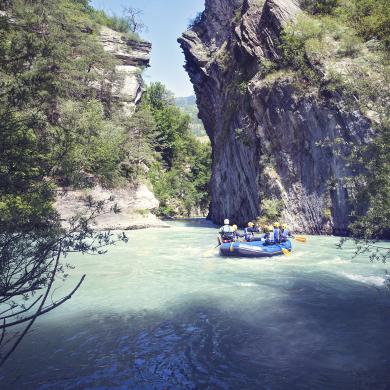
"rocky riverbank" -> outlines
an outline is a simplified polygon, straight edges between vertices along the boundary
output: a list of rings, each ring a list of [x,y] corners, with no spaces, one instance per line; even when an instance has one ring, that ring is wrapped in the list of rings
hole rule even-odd
[[[93,226],[98,230],[135,230],[147,228],[162,227],[167,227],[167,224],[157,218],[154,214],[158,207],[159,203],[153,194],[145,184],[140,184],[135,187],[131,186],[117,189],[105,189],[98,185],[90,189],[79,190],[72,188],[63,188],[58,190],[57,200],[55,206],[60,215],[64,225],[73,217],[80,214],[84,214],[88,215],[89,210],[87,204],[88,198],[98,201],[105,201],[104,211],[98,216],[94,220]]]

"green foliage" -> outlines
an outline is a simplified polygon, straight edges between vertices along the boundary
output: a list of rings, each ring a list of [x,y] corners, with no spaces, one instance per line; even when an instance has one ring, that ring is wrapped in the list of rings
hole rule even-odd
[[[342,36],[340,43],[340,47],[338,51],[341,55],[351,57],[355,56],[359,51],[360,51],[362,42],[361,41],[353,32],[349,31]]]
[[[323,216],[327,221],[328,219],[328,221],[332,219],[332,212],[330,208],[327,208],[323,210]]]
[[[118,183],[120,175],[119,166],[124,157],[121,148],[125,139],[125,134],[123,129],[119,126],[115,126],[110,120],[105,118],[103,104],[96,100],[90,100],[85,102],[67,101],[61,104],[60,116],[63,123],[61,137],[60,148],[54,147],[55,159],[59,160],[62,150],[61,145],[72,145],[68,152],[62,158],[61,164],[55,174],[65,178],[73,185],[83,187],[87,181],[86,176],[92,173],[105,185],[113,185]]]
[[[199,113],[198,106],[197,108],[196,99],[194,95],[189,97],[177,98],[175,100],[176,105],[179,107],[187,114],[191,117],[191,128],[192,134],[198,137],[206,137],[206,132],[204,128],[203,123],[198,117]]]
[[[301,7],[310,13],[315,14],[313,15],[320,14],[332,14],[340,3],[340,0],[301,0],[300,3]]]
[[[381,40],[387,48],[390,48],[390,4],[388,0],[309,0],[301,0],[301,4],[306,11],[315,15],[332,15],[341,23],[347,22],[360,36],[366,40],[375,39]]]
[[[262,213],[260,218],[258,222],[261,225],[267,225],[272,224],[280,219],[284,206],[283,201],[278,200],[273,198],[264,198],[261,203],[261,209]]]
[[[390,65],[389,60],[385,60],[379,66],[381,70],[377,72],[382,76],[373,83],[363,79],[354,84],[355,92],[360,97],[359,104],[362,111],[376,112],[376,120],[373,124],[375,135],[373,141],[355,148],[349,163],[362,166],[366,169],[353,179],[354,191],[355,198],[353,200],[354,208],[354,221],[351,226],[351,230],[354,236],[367,239],[372,238],[390,237],[390,165],[389,161],[390,149],[390,92],[388,87],[390,82]],[[358,79],[362,77],[357,74]]]
[[[140,18],[142,13],[140,10],[130,7],[123,10],[123,16],[112,15],[108,15],[105,11],[101,10],[96,10],[91,6],[85,6],[85,10],[94,21],[99,25],[104,25],[118,32],[125,34],[128,39],[137,41],[141,40],[139,33],[140,34],[145,30],[145,26]]]
[[[7,10],[7,15],[0,18],[0,303],[3,315],[0,319],[0,366],[22,339],[5,338],[5,327],[27,322],[26,332],[44,308],[49,312],[71,296],[75,290],[64,300],[54,303],[46,302],[54,280],[65,278],[66,265],[60,263],[60,258],[71,252],[102,254],[101,248],[113,242],[110,234],[97,233],[92,230],[90,224],[94,216],[102,212],[104,204],[91,202],[87,207],[92,215],[71,219],[68,230],[62,226],[53,206],[58,175],[67,182],[78,184],[83,173],[97,173],[103,182],[113,182],[120,157],[124,126],[115,126],[108,108],[114,106],[110,100],[104,107],[98,100],[101,85],[112,76],[114,62],[97,41],[97,37],[92,33],[94,22],[86,11],[87,1],[60,0],[55,2],[44,0],[14,0],[0,5]],[[35,310],[24,310],[35,302]],[[3,354],[3,347],[11,348]]]
[[[301,0],[300,3],[304,10],[314,15],[332,15],[337,17],[341,21],[345,21],[362,37],[366,40],[375,39],[380,39],[389,50],[390,46],[390,2],[387,0]],[[345,53],[356,54],[354,49],[359,43],[353,34],[346,37],[345,45],[349,46],[350,50],[346,47]]]
[[[287,25],[282,34],[282,43],[280,47],[282,51],[282,65],[286,67],[291,67],[300,72],[302,76],[312,80],[317,80],[318,76],[310,63],[307,51],[313,51],[313,46],[317,51],[323,36],[323,27],[319,19],[303,14],[298,16],[296,23],[292,23]]]
[[[144,107],[140,107],[130,119],[124,119],[125,140],[120,149],[122,156],[122,160],[120,164],[120,168],[121,176],[133,182],[135,182],[144,176],[145,176],[148,169],[153,163],[157,157],[154,149],[156,142],[155,136],[156,130],[156,124],[152,113]]]
[[[45,227],[56,220],[56,215],[51,206],[53,199],[53,186],[49,179],[61,164],[64,156],[74,148],[76,141],[69,142],[69,137],[65,140],[63,128],[69,125],[60,120],[61,104],[69,99],[78,100],[90,99],[94,94],[93,84],[105,77],[106,73],[111,71],[112,64],[94,36],[82,32],[79,26],[88,23],[88,17],[82,11],[82,4],[63,0],[52,4],[45,1],[27,2],[19,0],[12,3],[12,7],[8,9],[13,19],[4,16],[0,30],[0,83],[1,87],[0,104],[0,122],[1,142],[0,165],[0,200],[2,207],[1,225],[6,231],[10,228],[18,230]],[[100,68],[100,72],[94,71],[95,67]]]
[[[374,39],[378,39],[382,41],[389,50],[390,48],[390,2],[387,0],[351,0],[345,2],[340,12],[344,15],[357,32],[366,40]]]
[[[150,110],[155,122],[155,151],[161,156],[161,160],[153,164],[149,174],[155,193],[160,201],[160,215],[164,216],[189,215],[198,209],[205,210],[209,205],[208,184],[210,179],[211,163],[211,149],[209,144],[202,144],[192,134],[190,130],[191,118],[176,106],[170,92],[160,83],[153,83],[148,88],[144,96],[141,107],[145,110]]]

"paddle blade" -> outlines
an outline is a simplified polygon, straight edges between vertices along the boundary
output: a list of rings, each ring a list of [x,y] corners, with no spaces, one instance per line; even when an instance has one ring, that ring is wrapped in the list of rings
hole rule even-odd
[[[289,257],[290,255],[291,257],[291,253],[286,249],[282,248],[282,250],[283,254]]]
[[[304,243],[308,242],[306,241],[308,240],[304,237],[300,236],[295,236],[294,239],[299,242]]]

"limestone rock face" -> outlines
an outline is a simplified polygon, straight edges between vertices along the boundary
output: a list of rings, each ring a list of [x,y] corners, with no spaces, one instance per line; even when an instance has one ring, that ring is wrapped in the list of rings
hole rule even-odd
[[[271,73],[266,70],[270,61],[277,62],[280,57],[280,35],[286,23],[294,20],[301,11],[296,0],[218,0],[206,0],[205,10],[200,21],[182,35],[179,41],[186,58],[186,69],[189,74],[195,90],[201,118],[212,143],[213,153],[210,217],[215,223],[222,223],[224,218],[229,218],[237,224],[244,224],[262,214],[262,203],[266,199],[277,199],[284,203],[283,218],[294,231],[319,234],[326,233],[346,233],[350,209],[345,178],[351,173],[343,158],[323,141],[339,139],[354,143],[368,142],[372,130],[370,123],[360,112],[352,112],[344,107],[343,96],[336,92],[331,94],[298,79],[296,74],[287,70]]]
[[[94,227],[99,230],[127,230],[151,227],[166,226],[152,213],[159,208],[159,202],[146,184],[133,183],[121,188],[107,189],[102,187],[92,175],[90,179],[93,188],[80,190],[72,188],[59,188],[55,206],[64,224],[76,215],[88,213],[86,200],[89,196],[95,201],[106,201],[105,212],[94,219]],[[142,96],[144,83],[141,74],[142,68],[149,66],[151,47],[150,43],[131,40],[126,39],[122,34],[103,26],[100,32],[100,40],[105,50],[120,61],[115,70],[115,82],[110,86],[111,96],[121,104],[125,115],[131,116]],[[110,209],[116,204],[117,213]]]
[[[141,75],[141,68],[149,67],[151,47],[151,43],[147,42],[129,40],[120,33],[113,30],[107,27],[103,26],[100,32],[100,40],[105,50],[119,60],[120,64],[116,66],[116,82],[112,85],[112,89],[111,93],[113,97],[120,101],[126,113],[131,115],[136,105],[140,100],[142,95],[143,81]]]
[[[146,185],[142,184],[134,187],[129,185],[127,187],[115,189],[104,189],[99,184],[90,189],[76,190],[73,188],[63,188],[59,192],[55,206],[65,224],[71,218],[79,214],[89,215],[86,201],[87,197],[91,197],[95,201],[102,201],[106,202],[103,213],[94,219],[94,227],[99,230],[131,230],[152,227],[162,227],[167,226],[152,213],[159,207],[159,203],[154,195]],[[115,206],[117,213],[114,213],[111,209]]]

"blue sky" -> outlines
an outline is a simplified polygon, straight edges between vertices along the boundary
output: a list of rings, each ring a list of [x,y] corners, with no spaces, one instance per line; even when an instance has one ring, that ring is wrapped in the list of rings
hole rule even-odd
[[[109,13],[120,15],[125,7],[134,7],[143,10],[143,21],[148,27],[148,32],[143,33],[142,36],[153,44],[151,63],[151,67],[145,73],[144,77],[146,82],[159,81],[163,82],[177,96],[188,96],[193,94],[193,89],[188,76],[183,68],[184,62],[184,57],[178,44],[177,39],[188,26],[188,22],[204,9],[204,0],[91,0],[90,3],[96,8],[103,9]]]

